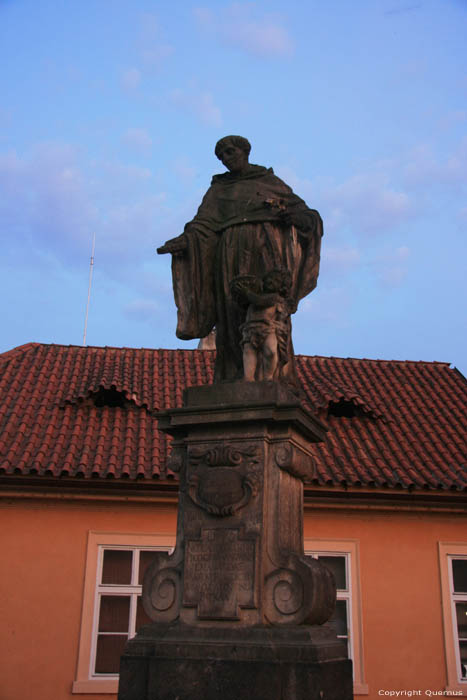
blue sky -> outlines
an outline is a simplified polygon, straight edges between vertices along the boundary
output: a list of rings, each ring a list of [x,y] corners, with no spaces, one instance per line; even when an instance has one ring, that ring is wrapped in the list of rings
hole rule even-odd
[[[3,296],[0,352],[30,341],[82,344],[92,237],[96,233],[95,264],[87,334],[87,344],[139,347],[197,347],[176,339],[169,256],[155,256],[155,247],[183,230],[184,223],[192,218],[213,174],[224,169],[213,153],[216,140],[228,133],[245,135],[252,143],[251,162],[269,166],[323,216],[325,232],[319,287],[303,302],[294,318],[294,344],[297,353],[307,354],[451,362],[467,375],[467,282],[467,0],[305,0],[240,2],[135,0],[0,0],[0,225],[3,247],[1,266]]]

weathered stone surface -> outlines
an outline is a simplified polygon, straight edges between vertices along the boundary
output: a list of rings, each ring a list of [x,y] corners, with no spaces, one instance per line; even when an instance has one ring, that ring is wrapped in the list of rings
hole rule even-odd
[[[253,699],[260,700],[349,700],[353,697],[351,663],[346,657],[346,649],[328,626],[316,627],[301,626],[297,628],[253,627],[247,631],[228,628],[196,628],[175,624],[170,626],[156,625],[143,628],[137,638],[129,643],[122,661],[119,700],[225,700]]]
[[[174,436],[175,463],[180,474],[179,522],[176,550],[170,558],[159,556],[147,571],[143,591],[143,600],[147,614],[155,621],[166,622],[178,618],[186,624],[207,624],[211,621],[234,620],[241,625],[322,623],[332,614],[335,598],[335,585],[327,569],[319,563],[304,556],[302,533],[303,480],[312,474],[315,465],[308,445],[323,434],[324,426],[302,408],[296,396],[277,382],[234,382],[205,387],[192,387],[185,392],[185,407],[160,413],[159,426]]]
[[[183,605],[197,607],[198,619],[219,620],[240,620],[239,606],[251,608],[256,607],[257,599],[256,592],[255,539],[241,539],[240,530],[227,528],[207,529],[201,531],[200,540],[189,539],[186,544],[184,579],[185,585]],[[216,575],[206,575],[206,572],[212,573],[214,566],[218,570]]]
[[[168,241],[158,249],[158,253],[171,253],[174,295],[178,310],[177,335],[180,339],[203,338],[215,327],[217,355],[214,381],[269,378],[296,387],[297,383],[291,334],[291,315],[296,311],[299,301],[316,287],[319,270],[322,222],[317,211],[309,208],[271,169],[249,163],[250,144],[244,137],[228,136],[216,143],[216,154],[229,171],[215,176],[193,220],[187,223],[181,235]]]
[[[352,696],[351,664],[346,658],[345,648],[327,623],[335,604],[335,585],[332,575],[320,562],[303,555],[303,480],[313,474],[314,464],[310,444],[321,439],[326,427],[305,411],[295,396],[275,382],[234,383],[192,388],[186,391],[184,407],[159,414],[159,426],[173,436],[172,462],[181,477],[176,549],[171,556],[158,553],[145,575],[142,600],[147,613],[154,621],[129,642],[122,660],[119,700],[226,700],[242,698],[290,700],[349,700]],[[245,404],[245,386],[249,399]]]
[[[216,431],[219,437],[235,437],[244,440],[251,434],[258,434],[258,425],[275,425],[275,439],[279,439],[281,433],[287,441],[291,437],[291,429],[300,441],[299,449],[310,456],[308,477],[312,475],[312,461],[309,443],[322,441],[325,437],[327,428],[317,417],[304,410],[296,396],[281,383],[270,381],[260,382],[225,382],[220,384],[191,387],[185,390],[183,407],[157,413],[159,428],[172,435],[176,440],[174,444],[176,456],[175,468],[178,472],[181,455],[177,450],[179,437],[183,437],[196,426],[204,426],[205,430]]]

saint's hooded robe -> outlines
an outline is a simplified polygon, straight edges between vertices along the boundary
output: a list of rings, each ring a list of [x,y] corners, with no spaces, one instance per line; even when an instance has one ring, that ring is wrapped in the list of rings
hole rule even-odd
[[[184,233],[188,246],[182,255],[173,255],[172,264],[174,295],[178,311],[176,336],[182,339],[203,338],[215,327],[217,351],[215,381],[240,379],[243,375],[240,325],[245,321],[245,311],[231,298],[230,283],[237,275],[255,275],[260,277],[275,268],[285,268],[291,273],[292,279],[289,302],[293,314],[300,300],[315,288],[319,269],[322,222],[318,212],[309,208],[272,170],[251,164],[249,170],[240,176],[230,173],[215,175],[194,219],[186,225]],[[277,378],[295,384],[292,341],[289,332],[288,357],[280,361]],[[282,222],[279,214],[285,210],[293,213],[301,225],[291,226]]]

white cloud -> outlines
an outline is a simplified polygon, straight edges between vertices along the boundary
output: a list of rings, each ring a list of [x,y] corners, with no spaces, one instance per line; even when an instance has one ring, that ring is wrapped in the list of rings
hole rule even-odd
[[[408,271],[406,267],[400,266],[392,266],[382,271],[379,277],[380,280],[384,286],[392,288],[400,286],[404,282],[407,277]]]
[[[149,168],[115,162],[105,162],[104,167],[108,174],[115,178],[121,179],[126,181],[135,180],[139,181],[142,180],[146,180],[150,178],[152,174]]]
[[[345,328],[348,324],[348,316],[352,302],[352,291],[349,284],[344,287],[336,286],[319,286],[317,290],[300,302],[299,311],[306,317],[308,325],[312,321],[327,325],[332,324]]]
[[[254,5],[247,3],[234,3],[216,13],[202,6],[194,10],[194,14],[199,26],[206,31],[215,35],[223,42],[250,53],[264,58],[289,56],[293,51],[295,45],[290,35],[277,16],[269,14],[254,16]]]
[[[444,130],[448,130],[457,125],[467,121],[467,110],[454,110],[444,115],[439,121],[439,127]]]
[[[378,177],[373,174],[357,174],[326,193],[328,201],[334,207],[338,207],[350,224],[357,222],[361,229],[366,232],[373,232],[391,228],[398,224],[410,214],[411,205],[408,193],[392,188],[384,177]]]
[[[354,267],[360,263],[361,259],[361,254],[356,248],[342,247],[329,247],[325,246],[322,255],[322,261],[333,267],[339,269],[345,269],[346,270]]]
[[[165,41],[163,35],[163,30],[156,15],[144,11],[141,16],[140,32],[137,41],[141,58],[144,63],[146,68],[159,70],[167,58],[171,56],[174,52],[174,47]]]
[[[373,259],[372,264],[377,272],[377,280],[386,287],[398,287],[406,280],[408,273],[408,263],[411,253],[410,248],[404,245],[391,250],[382,251],[377,257]]]
[[[325,222],[325,230],[337,232],[341,229],[350,228],[357,234],[371,234],[393,229],[414,215],[414,204],[407,192],[391,184],[389,175],[376,168],[369,168],[367,172],[358,173],[339,183],[329,177],[321,177],[313,180],[301,179],[289,167],[280,167],[280,174],[309,205],[318,208]]]
[[[130,68],[122,72],[121,79],[121,83],[124,89],[129,92],[133,91],[137,89],[141,83],[142,78],[141,73],[137,68]]]
[[[467,226],[467,207],[461,209],[458,213],[457,217],[459,222],[460,222],[461,226]]]
[[[0,157],[0,187],[5,195],[0,205],[0,229],[11,233],[10,241],[14,244],[22,240],[35,247],[44,248],[58,244],[69,251],[80,249],[84,241],[89,241],[90,230],[96,219],[97,211],[88,194],[84,177],[77,163],[77,154],[68,144],[49,143],[38,144],[27,156],[21,157],[12,151]]]
[[[406,246],[401,246],[396,249],[395,253],[397,258],[402,261],[406,261],[409,258],[410,254],[410,249]]]
[[[204,123],[210,126],[220,126],[222,123],[222,117],[220,108],[216,105],[212,93],[205,91],[183,91],[179,89],[174,89],[169,96],[169,101],[175,106],[189,113],[193,114]]]
[[[140,19],[140,31],[141,41],[154,41],[157,37],[160,32],[160,26],[159,21],[156,15],[152,13],[148,12],[142,12]]]
[[[413,149],[404,165],[403,172],[406,183],[411,186],[442,185],[448,185],[459,184],[467,182],[467,136],[459,142],[453,153],[443,158],[437,158],[430,145],[424,144]]]
[[[70,146],[57,144],[42,144],[23,156],[12,152],[0,154],[0,220],[0,230],[5,232],[3,250],[14,254],[19,248],[26,257],[38,251],[68,265],[78,265],[88,257],[92,232],[96,231],[96,257],[100,267],[113,277],[128,277],[128,270],[131,265],[134,278],[139,265],[150,258],[165,230],[170,213],[166,209],[164,192],[155,192],[150,169],[115,162],[87,163],[85,172],[76,152]]]
[[[160,45],[150,46],[141,50],[141,57],[147,67],[154,69],[160,69],[167,58],[169,58],[174,52],[174,47],[168,44],[158,44]]]
[[[181,179],[185,181],[192,181],[196,175],[197,171],[195,167],[185,157],[181,157],[174,160],[172,166],[173,170],[177,176]]]
[[[6,131],[4,131],[12,125],[13,121],[13,112],[10,108],[9,110],[0,106],[0,139],[5,138],[6,136]]]
[[[288,166],[278,168],[278,172],[309,204],[318,208],[325,222],[325,231],[337,234],[350,230],[356,235],[394,232],[397,228],[431,212],[434,216],[438,215],[440,206],[446,206],[453,194],[462,197],[467,181],[467,137],[463,137],[450,152],[441,156],[436,154],[433,145],[421,144],[407,153],[396,154],[390,159],[368,163],[345,180],[337,183],[332,177],[319,177],[312,180],[301,178]],[[464,215],[459,212],[458,216],[461,223]]]
[[[152,147],[153,143],[152,139],[147,130],[142,128],[128,128],[123,136],[123,141],[129,146],[142,153],[149,153]]]
[[[126,202],[114,205],[106,213],[105,229],[109,243],[109,253],[113,245],[116,251],[126,246],[129,252],[133,247],[133,241],[137,246],[146,238],[147,234],[154,236],[154,222],[163,210],[165,195],[161,193],[154,195],[149,195],[141,198],[135,202]]]

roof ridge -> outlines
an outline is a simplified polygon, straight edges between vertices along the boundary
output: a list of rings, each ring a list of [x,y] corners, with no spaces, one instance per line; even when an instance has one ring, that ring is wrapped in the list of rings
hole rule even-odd
[[[148,351],[162,351],[188,353],[198,352],[203,353],[211,353],[216,351],[196,348],[131,347],[127,346],[97,345],[85,345],[58,343],[44,343],[32,341],[18,346],[17,346],[0,354],[0,359],[6,358],[8,359],[16,354],[38,347],[63,348],[89,350]],[[311,355],[300,353],[295,353],[295,357],[303,357],[308,359],[325,360],[339,360],[360,362],[402,364],[429,365],[439,365],[451,368],[452,363],[448,361],[428,360],[402,360],[394,359],[374,358],[326,355]],[[452,369],[457,371],[461,376],[465,378],[457,368],[453,366]]]
[[[295,357],[302,357],[310,359],[337,360],[347,360],[359,362],[363,361],[363,362],[399,364],[434,365],[441,365],[451,367],[452,363],[447,361],[440,361],[434,360],[430,361],[426,360],[401,360],[393,359],[357,357],[348,357],[329,355],[308,355],[301,353],[295,353]]]
[[[84,350],[88,349],[109,350],[151,351],[186,352],[195,352],[199,351],[205,353],[215,352],[215,350],[194,348],[177,348],[124,346],[100,345],[89,345],[58,343],[45,343],[33,341],[15,347],[2,353],[0,351],[0,358],[5,355],[29,346],[34,347],[65,348],[75,348]]]
[[[0,354],[0,361],[7,361],[16,356],[29,351],[29,350],[34,349],[46,345],[42,343],[36,342],[29,342],[15,347]]]

